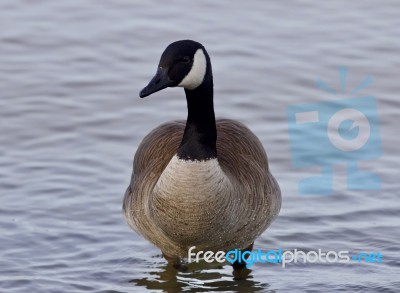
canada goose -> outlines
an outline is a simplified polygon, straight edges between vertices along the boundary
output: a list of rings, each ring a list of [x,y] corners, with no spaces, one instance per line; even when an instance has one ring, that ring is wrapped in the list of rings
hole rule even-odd
[[[232,249],[251,250],[254,241],[271,223],[278,214],[281,206],[281,194],[279,186],[269,170],[267,156],[259,139],[244,125],[237,121],[225,119],[215,119],[213,104],[213,81],[210,57],[201,43],[189,40],[181,40],[170,44],[162,54],[156,74],[146,87],[139,93],[142,98],[168,87],[181,87],[185,89],[188,111],[187,121],[182,120],[165,123],[152,130],[143,140],[139,146],[134,158],[132,179],[124,198],[123,207],[124,215],[130,227],[159,248],[167,260],[177,266],[187,254],[190,247],[195,246],[197,251],[227,251]]]

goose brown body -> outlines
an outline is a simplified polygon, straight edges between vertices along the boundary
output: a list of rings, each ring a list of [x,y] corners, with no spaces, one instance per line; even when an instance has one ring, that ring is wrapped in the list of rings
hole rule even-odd
[[[268,227],[279,212],[281,204],[281,195],[279,186],[269,171],[267,156],[259,139],[244,125],[237,121],[226,119],[216,119],[218,164],[226,179],[225,185],[216,183],[208,188],[203,176],[187,174],[187,182],[177,182],[174,189],[166,196],[156,187],[158,182],[177,152],[185,129],[185,121],[176,121],[163,124],[153,130],[144,138],[135,155],[131,182],[125,194],[123,208],[126,220],[133,229],[162,250],[165,255],[181,257],[185,257],[189,247],[194,246],[199,250],[225,251],[236,248],[243,249],[247,247]]]

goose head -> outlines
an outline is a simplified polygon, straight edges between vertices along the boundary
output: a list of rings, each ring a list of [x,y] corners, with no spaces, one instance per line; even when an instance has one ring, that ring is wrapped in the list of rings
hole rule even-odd
[[[160,59],[156,73],[149,83],[140,93],[140,97],[143,98],[156,92],[164,89],[168,87],[182,87],[189,91],[194,90],[204,83],[206,81],[212,81],[211,65],[209,56],[202,44],[191,40],[181,40],[172,43],[165,49]]]

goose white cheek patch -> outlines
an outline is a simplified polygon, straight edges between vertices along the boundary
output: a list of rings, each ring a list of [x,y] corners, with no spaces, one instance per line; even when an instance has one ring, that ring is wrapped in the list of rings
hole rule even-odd
[[[183,87],[187,89],[192,90],[198,87],[203,81],[206,71],[207,64],[206,59],[206,58],[202,49],[198,49],[195,54],[193,63],[192,67],[190,71],[185,77],[178,85],[179,87]]]

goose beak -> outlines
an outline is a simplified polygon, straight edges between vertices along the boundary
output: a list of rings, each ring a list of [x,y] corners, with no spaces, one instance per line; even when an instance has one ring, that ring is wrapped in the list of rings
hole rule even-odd
[[[142,89],[140,93],[140,97],[143,98],[161,90],[173,85],[175,81],[171,81],[168,76],[167,72],[167,68],[165,68],[159,67],[155,75],[146,87]]]

